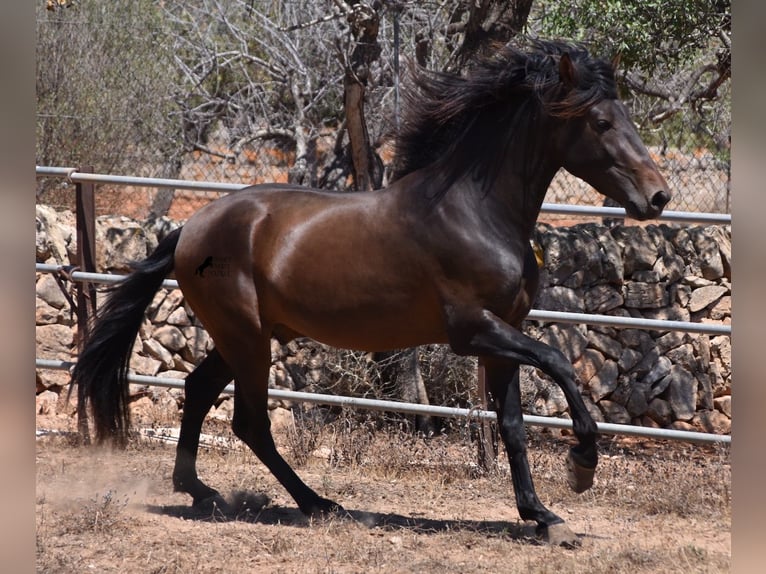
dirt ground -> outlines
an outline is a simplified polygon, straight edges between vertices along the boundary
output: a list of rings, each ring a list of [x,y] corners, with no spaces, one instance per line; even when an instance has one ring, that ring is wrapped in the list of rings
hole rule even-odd
[[[574,550],[547,546],[535,538],[534,525],[520,521],[514,504],[509,474],[503,458],[495,470],[481,472],[476,466],[475,446],[459,431],[427,440],[397,431],[377,431],[348,419],[309,428],[288,424],[279,426],[275,436],[280,450],[310,486],[343,505],[351,518],[310,521],[302,516],[284,490],[249,451],[240,446],[223,421],[209,420],[203,432],[219,437],[216,445],[200,449],[199,476],[222,493],[232,507],[226,515],[213,508],[192,509],[189,496],[171,492],[174,443],[145,437],[163,431],[149,428],[123,451],[80,446],[71,433],[73,422],[38,419],[36,499],[37,572],[118,572],[122,573],[261,572],[332,573],[381,572],[657,573],[674,572],[729,572],[731,567],[731,468],[728,448],[602,437],[601,460],[593,489],[579,495],[567,490],[563,460],[570,437],[529,429],[530,459],[540,499],[582,536],[582,546]]]

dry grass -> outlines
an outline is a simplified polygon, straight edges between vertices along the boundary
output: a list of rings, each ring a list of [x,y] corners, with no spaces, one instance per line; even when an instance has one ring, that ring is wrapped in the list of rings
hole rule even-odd
[[[540,498],[583,536],[583,547],[574,551],[535,544],[533,526],[518,520],[505,461],[485,472],[476,467],[476,450],[466,431],[425,439],[404,432],[401,427],[383,428],[372,420],[365,422],[341,412],[331,418],[303,417],[278,432],[277,444],[307,483],[323,495],[337,500],[351,513],[352,520],[307,521],[281,487],[249,451],[241,447],[222,421],[210,421],[203,430],[226,436],[223,448],[202,448],[199,463],[200,476],[221,491],[234,508],[229,513],[192,510],[188,496],[170,492],[174,446],[144,439],[134,441],[124,452],[79,447],[65,437],[51,436],[37,442],[37,572],[271,572],[607,572],[621,573],[692,572],[729,572],[731,551],[730,463],[728,449],[602,438],[602,457],[594,489],[577,496],[565,486],[563,460],[569,439],[530,429],[530,460]]]

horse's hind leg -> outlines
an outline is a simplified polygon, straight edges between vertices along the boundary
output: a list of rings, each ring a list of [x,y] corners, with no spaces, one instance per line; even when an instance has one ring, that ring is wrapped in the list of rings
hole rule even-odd
[[[333,501],[321,497],[303,482],[278,452],[270,428],[271,424],[268,414],[268,377],[270,365],[270,353],[269,340],[267,339],[255,348],[238,352],[237,357],[247,359],[234,366],[236,379],[233,427],[235,434],[246,443],[291,495],[303,513],[310,516],[318,516],[342,511],[341,507]]]
[[[205,416],[227,384],[233,379],[233,373],[216,349],[213,349],[185,380],[185,401],[173,476],[174,490],[191,494],[195,505],[213,497],[218,496],[218,492],[204,484],[197,476],[196,461],[201,430]]]
[[[515,361],[505,361],[482,357],[488,389],[490,390],[498,417],[499,431],[505,445],[510,465],[516,503],[521,519],[536,521],[539,528],[551,544],[571,546],[579,544],[579,538],[565,525],[563,520],[544,506],[536,494],[527,456],[526,438],[523,420],[519,379],[519,363]]]

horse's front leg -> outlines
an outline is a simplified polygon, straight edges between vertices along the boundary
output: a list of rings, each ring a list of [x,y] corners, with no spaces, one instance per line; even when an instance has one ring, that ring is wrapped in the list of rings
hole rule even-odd
[[[452,317],[450,336],[451,347],[459,354],[470,354],[482,356],[493,372],[491,385],[499,409],[503,408],[499,422],[504,441],[510,441],[509,456],[519,452],[518,472],[528,475],[529,470],[522,470],[526,464],[526,453],[516,444],[524,438],[520,403],[517,364],[526,364],[539,368],[553,379],[563,391],[569,406],[575,434],[579,444],[571,449],[567,459],[568,483],[578,493],[591,487],[598,459],[596,442],[597,430],[596,424],[586,407],[577,386],[573,367],[561,352],[545,344],[528,337],[490,312],[482,311],[478,313]],[[549,523],[550,518],[541,513],[538,523],[541,528],[547,529],[551,539],[551,526],[564,521]],[[563,536],[565,545],[570,537],[568,533]],[[529,490],[534,492],[529,478]]]
[[[487,384],[498,416],[499,431],[506,448],[510,466],[517,508],[521,519],[535,521],[538,526],[538,533],[546,538],[551,545],[575,546],[580,544],[579,538],[564,524],[564,520],[544,506],[537,496],[528,462],[526,441],[521,402],[519,379],[519,363],[515,361],[506,361],[483,357],[479,360],[484,367]]]

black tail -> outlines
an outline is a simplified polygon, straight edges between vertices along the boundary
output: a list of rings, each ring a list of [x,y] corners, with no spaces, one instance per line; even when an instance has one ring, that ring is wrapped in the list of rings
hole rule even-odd
[[[182,229],[178,228],[166,236],[148,258],[134,264],[132,273],[110,290],[110,295],[99,311],[84,347],[72,372],[72,384],[78,384],[78,399],[83,406],[91,405],[97,440],[102,441],[108,438],[114,438],[121,442],[126,440],[130,421],[128,403],[128,365],[134,342],[140,328],[145,312],[165,278],[174,269],[174,253]]]

